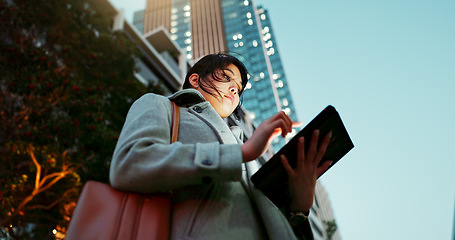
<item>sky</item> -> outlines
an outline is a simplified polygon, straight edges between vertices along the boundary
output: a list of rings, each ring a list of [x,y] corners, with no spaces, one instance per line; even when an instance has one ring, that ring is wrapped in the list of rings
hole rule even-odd
[[[328,194],[342,239],[348,240],[373,239],[451,240],[454,223],[455,207],[455,157],[452,150],[455,146],[455,0],[386,0],[376,1],[354,0],[306,0],[292,1],[256,0],[255,3],[268,9],[276,39],[276,45],[284,66],[299,120],[306,124],[327,105],[331,104],[338,110],[356,147],[320,178]],[[124,9],[127,20],[131,21],[133,12],[145,8],[145,0],[110,0],[116,7]]]

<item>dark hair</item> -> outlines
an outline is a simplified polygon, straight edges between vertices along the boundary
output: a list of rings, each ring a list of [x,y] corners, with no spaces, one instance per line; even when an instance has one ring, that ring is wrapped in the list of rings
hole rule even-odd
[[[238,68],[241,75],[242,84],[242,88],[239,92],[240,102],[234,111],[235,116],[238,118],[242,100],[241,96],[248,82],[248,72],[246,68],[242,62],[235,57],[231,55],[223,53],[218,53],[214,54],[207,55],[202,58],[191,68],[187,74],[183,86],[183,90],[194,87],[190,84],[189,79],[192,74],[198,74],[199,78],[198,83],[202,90],[215,97],[216,95],[221,96],[219,90],[213,85],[212,79],[216,81],[223,82],[230,81],[219,75],[219,70],[227,69],[226,68],[228,65],[233,64]]]

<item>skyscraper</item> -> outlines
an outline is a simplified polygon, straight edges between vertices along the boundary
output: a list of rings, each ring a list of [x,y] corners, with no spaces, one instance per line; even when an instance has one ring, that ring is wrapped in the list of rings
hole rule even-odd
[[[172,37],[186,53],[187,58],[197,60],[204,55],[217,52],[228,52],[235,55],[244,62],[250,73],[250,81],[244,94],[244,108],[249,111],[250,117],[258,124],[270,117],[278,111],[283,110],[290,116],[292,120],[297,121],[297,117],[282,64],[267,9],[261,7],[257,8],[252,0],[148,0],[144,15],[138,14],[138,18],[143,18],[143,34],[163,25],[171,33]],[[274,143],[275,151],[285,143],[282,139],[278,138]],[[139,20],[135,17],[134,21],[139,28]]]
[[[259,123],[268,118],[280,110],[284,111],[295,121],[297,121],[297,116],[293,104],[284,70],[282,65],[272,27],[268,13],[266,9],[262,7],[256,8],[253,1],[241,0],[222,0],[222,7],[227,49],[228,51],[238,53],[249,70],[251,75],[248,88],[244,95],[244,105],[246,109],[250,111],[251,117]],[[285,143],[283,142],[274,145],[279,147]]]
[[[148,0],[144,16],[144,22],[143,33],[146,33],[160,26],[166,27],[172,35],[172,37],[187,53],[188,59],[198,59],[207,54],[217,52],[222,52],[226,51],[223,28],[220,1],[204,0]]]

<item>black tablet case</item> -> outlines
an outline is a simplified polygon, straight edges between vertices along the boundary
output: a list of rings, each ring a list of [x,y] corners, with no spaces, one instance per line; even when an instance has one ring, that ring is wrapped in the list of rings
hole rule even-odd
[[[305,150],[308,149],[312,134],[315,129],[319,129],[320,133],[318,146],[322,141],[328,132],[332,131],[332,137],[325,154],[319,165],[328,160],[334,161],[329,168],[330,168],[352,149],[354,146],[341,119],[339,114],[333,106],[329,105],[322,111],[306,126],[260,168],[256,173],[252,175],[251,180],[254,184],[256,188],[260,189],[277,207],[282,207],[289,202],[288,183],[287,173],[281,163],[280,155],[284,154],[287,158],[291,166],[295,167],[296,163],[297,145],[298,138],[304,135],[305,141]]]

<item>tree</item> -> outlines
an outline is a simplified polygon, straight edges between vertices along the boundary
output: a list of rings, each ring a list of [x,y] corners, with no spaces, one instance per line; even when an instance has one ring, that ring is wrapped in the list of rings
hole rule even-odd
[[[133,76],[136,54],[134,47],[122,33],[111,30],[113,16],[108,16],[95,11],[85,0],[0,0],[0,85],[0,197],[0,223],[2,228],[0,237],[18,239],[42,239],[63,237],[82,185],[88,180],[108,181],[109,162],[125,117],[131,102],[146,92],[160,89],[147,88],[136,80]]]
[[[335,220],[333,220],[327,221],[325,220],[323,221],[327,235],[327,240],[331,240],[332,239],[334,235],[337,230],[337,225]]]

